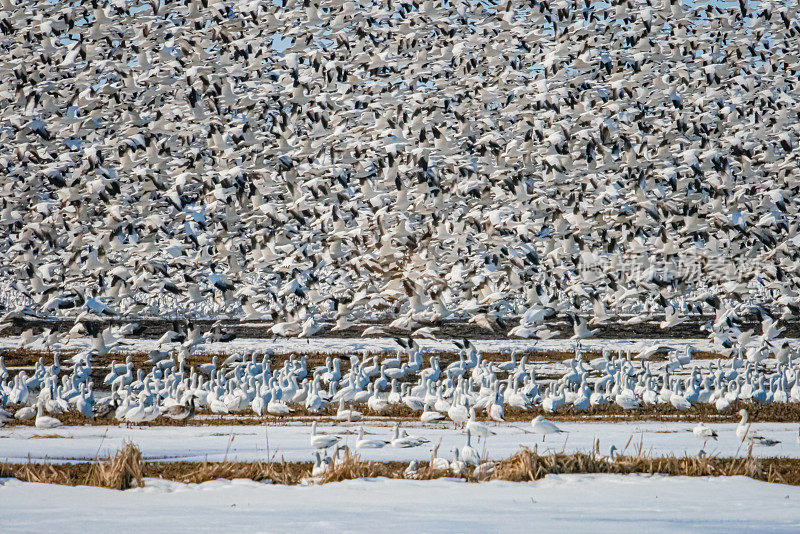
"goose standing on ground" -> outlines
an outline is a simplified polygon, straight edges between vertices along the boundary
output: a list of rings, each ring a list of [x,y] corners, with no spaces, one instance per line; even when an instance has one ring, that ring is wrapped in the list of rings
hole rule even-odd
[[[700,439],[703,440],[703,450],[706,444],[709,439],[717,440],[718,436],[717,432],[710,428],[711,427],[706,426],[704,422],[699,422],[692,430],[693,434]]]
[[[448,417],[454,422],[455,428],[461,427],[465,424],[469,417],[469,413],[466,404],[466,400],[462,400],[459,393],[458,398],[448,410]]]
[[[474,435],[479,438],[486,438],[492,433],[488,426],[484,423],[480,422],[476,420],[476,416],[475,409],[471,407],[470,412],[470,418],[466,424],[466,430],[471,432],[473,436]]]
[[[460,460],[469,465],[478,466],[481,464],[480,456],[475,449],[471,446],[471,431],[467,428],[466,435],[466,444],[460,449],[459,454]]]
[[[568,432],[561,429],[551,421],[547,420],[542,415],[537,416],[531,421],[531,425],[535,433],[542,434],[542,441],[544,442],[547,435],[552,434],[564,433]]]
[[[736,434],[739,439],[743,441],[749,430],[750,426],[748,423],[748,412],[744,409],[742,409],[738,412],[741,417],[741,419],[737,426],[736,430]]]

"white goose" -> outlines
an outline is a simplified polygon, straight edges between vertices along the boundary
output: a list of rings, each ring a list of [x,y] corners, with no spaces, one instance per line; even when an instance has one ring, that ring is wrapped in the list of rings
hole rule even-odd
[[[317,432],[317,422],[313,420],[311,427],[310,443],[313,449],[326,449],[335,445],[342,439],[338,436],[319,434]]]
[[[717,440],[718,436],[717,432],[710,428],[711,427],[706,426],[704,422],[699,422],[693,429],[692,431],[694,435],[703,440],[703,449],[709,439]]]
[[[359,426],[358,437],[356,441],[355,447],[357,450],[364,449],[371,449],[382,448],[388,444],[389,442],[385,440],[377,439],[369,439],[365,438],[365,431],[363,426]]]
[[[430,403],[427,403],[423,412],[420,417],[421,422],[428,424],[438,422],[444,419],[445,415],[437,411],[431,409],[432,407]]]
[[[761,445],[769,447],[782,443],[780,441],[771,439],[750,430],[750,424],[748,424],[748,414],[745,409],[741,409],[739,412],[742,418],[736,429],[736,434],[743,442],[745,440],[754,445]]]
[[[484,423],[480,422],[476,420],[476,413],[474,408],[470,408],[470,417],[466,425],[466,430],[476,436],[486,438],[492,433],[488,426]]]
[[[44,415],[43,408],[43,403],[40,401],[37,406],[37,414],[35,422],[35,428],[45,429],[56,428],[62,426],[62,422],[55,418],[50,416]]]
[[[562,433],[568,432],[561,429],[551,421],[544,419],[543,415],[538,415],[531,421],[531,425],[535,433],[542,434],[542,441],[545,442],[546,435]]]
[[[394,448],[411,448],[419,446],[429,441],[425,439],[407,435],[405,431],[400,432],[399,423],[395,423],[394,427],[393,438],[390,443]]]
[[[339,406],[335,419],[341,421],[355,422],[359,421],[363,418],[363,414],[361,412],[354,410],[345,408],[345,403],[344,399],[340,399]]]
[[[459,455],[463,462],[469,465],[477,466],[481,464],[481,460],[479,455],[475,449],[471,445],[471,431],[467,428],[467,440],[465,445],[461,449]]]

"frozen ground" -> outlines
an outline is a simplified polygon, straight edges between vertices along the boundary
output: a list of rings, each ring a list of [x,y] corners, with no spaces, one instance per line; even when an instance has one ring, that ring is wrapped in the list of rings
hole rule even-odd
[[[26,427],[0,428],[0,462],[89,460],[106,457],[119,449],[125,439],[138,445],[145,458],[151,460],[220,461],[225,459],[243,461],[279,459],[290,461],[312,461],[308,424],[293,423],[279,426],[138,427],[65,427],[49,430]],[[601,453],[607,454],[611,444],[632,455],[640,443],[646,453],[653,455],[697,455],[703,443],[691,433],[694,423],[634,422],[617,423],[581,422],[557,424],[569,433],[549,436],[543,445],[541,436],[530,433],[529,423],[494,424],[490,427],[497,433],[473,445],[480,452],[486,450],[489,458],[502,459],[518,451],[523,446],[538,446],[539,451],[589,452],[596,437],[600,440]],[[451,449],[465,444],[465,435],[451,426],[435,428],[404,424],[410,434],[427,438],[431,442],[409,450],[390,447],[358,451],[361,458],[371,460],[429,460],[433,446],[441,441],[439,456],[452,458]],[[782,443],[772,447],[754,446],[753,455],[765,457],[800,457],[800,446],[797,442],[798,423],[755,423],[750,429]],[[708,454],[725,457],[747,454],[747,444],[741,446],[735,432],[737,424],[711,424],[719,435],[718,441],[710,441],[705,449]],[[318,427],[318,431],[341,435],[344,443],[354,448],[358,423],[335,425],[325,424]],[[370,437],[392,439],[391,423],[370,421],[363,424]]]
[[[210,353],[226,353],[257,350],[262,351],[270,349],[278,353],[329,352],[333,353],[386,352],[392,354],[400,348],[393,338],[317,338],[303,339],[291,338],[263,339],[239,338],[223,343],[208,343],[196,346],[197,350]],[[648,339],[644,340],[608,339],[590,339],[582,341],[581,346],[587,351],[608,348],[614,350],[631,350],[635,355],[645,347],[660,345],[682,350],[687,344],[697,351],[712,351],[714,346],[706,339]],[[506,352],[528,350],[547,350],[570,351],[574,349],[576,341],[567,339],[547,340],[504,339],[500,340],[473,340],[474,345],[481,351]],[[158,340],[152,339],[130,338],[113,347],[113,352],[145,352],[159,348]],[[423,349],[431,351],[451,351],[456,350],[452,340],[432,340],[418,338],[417,342]],[[92,340],[88,337],[78,337],[60,345],[60,349],[80,351],[92,348]],[[0,349],[12,349],[19,348],[21,344],[20,336],[0,337]],[[27,347],[33,349],[44,349],[43,341],[38,341]],[[179,345],[177,344],[165,344],[162,349]],[[793,345],[797,340],[786,338]]]
[[[496,532],[559,531],[566,527],[568,532],[744,532],[798,532],[800,528],[800,487],[764,483],[742,477],[695,478],[634,475],[552,475],[533,483],[494,482],[473,484],[447,479],[424,481],[364,479],[324,485],[294,486],[269,485],[246,480],[218,481],[189,485],[146,478],[146,487],[123,492],[96,488],[47,485],[0,478],[0,530],[5,533],[28,532],[107,532],[111,521],[124,531],[153,533],[185,531],[296,532]]]

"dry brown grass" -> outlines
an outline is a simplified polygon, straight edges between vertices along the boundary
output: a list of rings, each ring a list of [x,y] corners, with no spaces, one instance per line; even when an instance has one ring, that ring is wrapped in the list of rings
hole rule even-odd
[[[541,455],[535,450],[526,448],[498,464],[493,475],[494,479],[522,482],[540,479],[549,474],[660,474],[676,476],[745,476],[767,482],[800,485],[800,459],[774,458],[759,459],[751,455],[741,458],[728,458],[683,456],[652,457],[640,453],[632,456],[620,456],[613,460],[599,455],[582,453]]]
[[[349,451],[345,451],[343,459],[337,461],[330,467],[326,470],[319,480],[322,484],[362,478],[373,478],[377,477],[396,478],[403,478],[407,464],[400,462],[384,462],[366,461],[360,460],[358,456]]]
[[[250,479],[256,481],[270,481],[281,484],[293,485],[310,476],[312,464],[307,462],[286,462],[282,461],[268,462],[227,462],[171,462],[149,463],[145,465],[146,476],[166,479],[186,483],[200,483],[212,480],[225,479]]]
[[[153,477],[185,483],[198,483],[221,479],[248,479],[290,485],[298,484],[310,477],[312,464],[308,462],[156,462],[143,462],[139,450],[130,443],[114,456],[101,463],[59,464],[0,464],[0,477],[13,477],[23,481],[65,485],[87,485],[115,489],[124,489],[144,485],[143,477]],[[745,476],[765,482],[800,485],[800,459],[776,458],[756,458],[749,454],[741,458],[676,456],[656,457],[647,456],[640,450],[634,455],[620,456],[613,460],[603,456],[583,453],[539,455],[536,449],[525,448],[512,456],[495,464],[491,479],[518,482],[539,480],[549,474],[659,474],[675,476]],[[343,459],[339,460],[316,480],[321,484],[361,478],[383,477],[397,479],[408,477],[405,462],[379,462],[362,460],[356,455],[346,451]],[[429,462],[420,462],[412,478],[426,480],[453,475],[448,471],[433,471]],[[474,473],[470,471],[461,477],[468,481],[476,481]]]
[[[144,486],[143,477],[143,471],[144,465],[140,449],[130,442],[126,442],[118,453],[106,461],[93,464],[87,476],[86,485],[123,490],[134,487],[134,481],[138,487]]]
[[[25,482],[45,483],[74,486],[84,485],[123,490],[136,486],[144,486],[143,473],[144,463],[139,449],[131,443],[125,443],[122,448],[114,455],[105,460],[93,463],[86,462],[71,464],[28,463],[24,464],[0,463],[0,478],[16,478]]]

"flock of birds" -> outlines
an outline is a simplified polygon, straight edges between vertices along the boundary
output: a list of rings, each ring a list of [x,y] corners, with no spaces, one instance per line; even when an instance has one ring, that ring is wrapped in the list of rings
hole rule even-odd
[[[449,460],[438,455],[438,446],[434,448],[429,467],[434,472],[449,472],[456,476],[468,474],[479,480],[488,478],[494,472],[494,463],[485,452],[481,455],[472,443],[472,437],[486,438],[493,433],[487,425],[472,419],[466,426],[466,443],[461,447],[452,448],[453,459]],[[341,450],[347,450],[347,445],[342,446],[342,437],[334,434],[321,434],[317,432],[316,422],[312,422],[309,443],[313,450],[314,462],[312,477],[321,475],[339,460]],[[373,449],[386,447],[407,448],[419,446],[429,442],[425,439],[409,435],[406,431],[399,428],[399,423],[395,423],[392,440],[365,437],[364,427],[359,427],[355,446],[355,450]],[[776,446],[780,441],[768,438],[753,430],[748,422],[748,413],[744,408],[739,411],[741,419],[736,428],[736,435],[741,443],[757,444],[767,446]],[[541,435],[543,443],[548,435],[568,432],[538,414],[531,422],[533,433]],[[718,433],[703,422],[699,422],[691,431],[704,444],[698,455],[702,458],[707,454],[704,449],[708,440],[718,440]],[[419,471],[419,463],[413,459],[404,473],[408,477],[415,477]],[[614,461],[619,451],[613,443],[609,450],[608,460]],[[595,439],[593,453],[599,454],[600,441]],[[796,440],[800,445],[800,429]],[[327,451],[333,447],[333,453],[329,456]]]
[[[797,2],[685,2],[678,0],[532,0],[525,3],[465,0],[109,0],[73,1],[0,0],[0,265],[5,321],[43,316],[75,318],[74,334],[91,335],[101,351],[129,333],[97,327],[106,318],[231,316],[271,321],[274,336],[312,336],[326,322],[341,331],[362,317],[387,319],[391,327],[419,336],[434,334],[437,320],[466,317],[493,332],[510,316],[523,317],[513,336],[548,338],[545,320],[568,317],[578,338],[590,336],[592,323],[659,320],[668,328],[696,315],[714,314],[708,332],[720,348],[730,349],[744,333],[739,319],[757,312],[778,321],[797,320],[800,254],[798,226],[800,21]],[[243,384],[214,376],[196,390],[223,389]],[[503,394],[529,403],[535,399],[511,383]],[[156,405],[152,388],[132,404]],[[307,398],[324,398],[311,381]],[[763,391],[782,392],[783,380]],[[64,333],[50,332],[54,344]]]
[[[569,370],[554,380],[537,380],[535,366],[512,353],[508,361],[488,362],[468,339],[458,343],[458,360],[443,367],[437,355],[430,356],[426,366],[421,348],[412,340],[398,340],[403,346],[394,357],[352,356],[344,364],[339,357],[328,357],[324,365],[309,367],[306,356],[292,357],[273,370],[269,353],[235,353],[221,363],[216,355],[211,362],[187,368],[184,362],[169,358],[156,362],[148,372],[135,368],[130,356],[125,363],[111,362],[100,385],[93,384],[91,361],[80,361],[70,368],[62,368],[57,353],[51,366],[39,359],[31,373],[19,369],[12,377],[0,356],[0,422],[35,419],[36,428],[52,428],[62,425],[57,415],[74,411],[89,419],[97,418],[129,424],[145,423],[162,417],[186,421],[203,408],[212,415],[241,414],[287,417],[300,408],[311,414],[332,414],[336,421],[358,422],[368,415],[391,415],[398,407],[419,417],[422,424],[451,423],[477,436],[488,436],[488,426],[477,418],[478,412],[488,420],[503,422],[506,408],[518,410],[540,409],[547,413],[582,412],[612,404],[626,410],[667,403],[679,411],[710,404],[719,412],[730,411],[732,403],[800,403],[800,357],[787,362],[752,363],[743,356],[693,364],[691,351],[671,355],[666,363],[634,358],[631,353],[604,354],[586,362],[578,346],[573,357],[562,362]],[[397,447],[416,446],[422,442],[396,429],[391,444]],[[539,416],[532,421],[534,431],[544,435],[558,431],[557,426]],[[316,437],[312,426],[312,442],[324,449],[334,444],[330,437]],[[752,435],[748,439],[757,445],[775,444],[764,436]],[[362,435],[358,438],[363,447],[377,446]],[[696,429],[705,439],[715,436]]]

